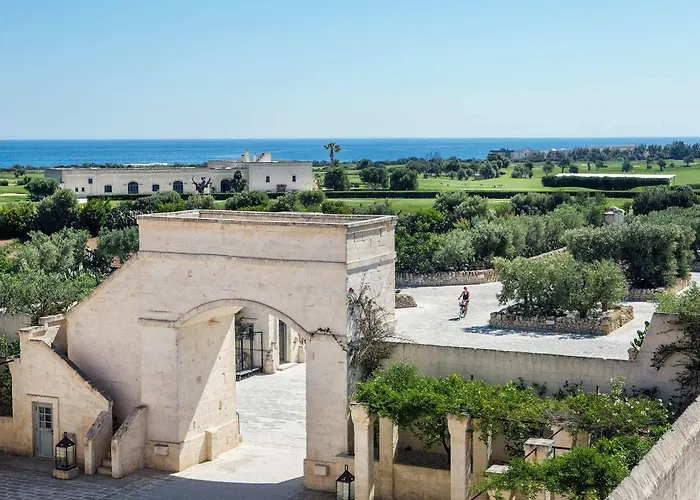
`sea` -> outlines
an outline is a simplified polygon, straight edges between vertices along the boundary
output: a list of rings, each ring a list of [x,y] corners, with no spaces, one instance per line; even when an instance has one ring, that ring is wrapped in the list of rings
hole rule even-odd
[[[16,164],[26,166],[43,167],[91,164],[131,164],[166,163],[197,164],[216,159],[236,159],[247,149],[252,153],[270,152],[274,160],[292,160],[303,161],[328,160],[328,153],[322,145],[334,141],[342,147],[336,158],[342,161],[352,161],[366,158],[375,161],[414,157],[423,158],[433,155],[439,155],[444,158],[455,156],[461,158],[485,158],[490,150],[503,148],[516,150],[527,147],[536,150],[567,149],[590,146],[622,146],[636,144],[667,144],[675,140],[682,140],[688,143],[700,142],[698,137],[621,137],[617,138],[473,138],[417,139],[401,138],[379,139],[234,139],[182,140],[0,140],[0,168],[8,168]]]

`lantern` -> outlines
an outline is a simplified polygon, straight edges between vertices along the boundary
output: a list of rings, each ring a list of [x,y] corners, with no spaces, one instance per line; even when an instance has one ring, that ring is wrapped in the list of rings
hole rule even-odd
[[[65,471],[66,471],[76,468],[76,444],[64,432],[64,436],[55,447],[55,469]]]
[[[348,467],[349,466],[345,465],[345,469],[343,473],[337,478],[336,483],[336,500],[355,500],[354,484],[355,478],[353,474],[348,471]]]

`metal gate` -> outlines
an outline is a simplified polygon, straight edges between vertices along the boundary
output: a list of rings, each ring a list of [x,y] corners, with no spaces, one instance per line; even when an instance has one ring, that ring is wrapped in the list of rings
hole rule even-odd
[[[236,327],[235,341],[236,341],[235,351],[236,359],[236,380],[240,380],[262,370],[262,365],[264,361],[264,353],[262,347],[262,332],[255,332],[253,323],[239,323]]]
[[[278,326],[278,348],[279,362],[280,364],[288,362],[287,347],[287,326],[285,322],[279,319]]]

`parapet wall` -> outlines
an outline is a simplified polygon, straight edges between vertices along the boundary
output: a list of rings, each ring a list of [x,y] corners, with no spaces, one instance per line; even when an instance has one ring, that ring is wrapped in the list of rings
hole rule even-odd
[[[689,406],[672,427],[648,453],[623,482],[613,492],[607,500],[697,500],[700,490],[700,477],[697,459],[700,455],[700,399]]]

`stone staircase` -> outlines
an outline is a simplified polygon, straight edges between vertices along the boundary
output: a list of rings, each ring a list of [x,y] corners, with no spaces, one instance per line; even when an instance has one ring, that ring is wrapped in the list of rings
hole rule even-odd
[[[102,464],[97,469],[97,473],[103,475],[107,476],[112,477],[112,469],[111,454],[111,450],[107,450],[107,457],[102,460]]]

